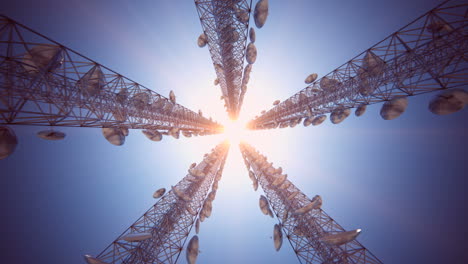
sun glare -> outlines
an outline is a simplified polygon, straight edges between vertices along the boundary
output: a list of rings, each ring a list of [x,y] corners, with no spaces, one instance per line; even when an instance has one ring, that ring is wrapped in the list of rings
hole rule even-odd
[[[227,140],[233,145],[237,146],[240,142],[241,141],[245,139],[245,136],[247,131],[246,126],[242,124],[238,121],[228,121],[224,126],[224,134]]]

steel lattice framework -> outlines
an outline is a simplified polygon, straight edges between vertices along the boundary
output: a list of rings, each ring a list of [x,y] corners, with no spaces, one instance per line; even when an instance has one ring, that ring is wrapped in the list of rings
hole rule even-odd
[[[220,125],[103,66],[96,62],[4,16],[0,16],[0,124],[84,127],[116,127],[138,129],[163,129],[178,128],[183,131],[205,134],[219,133],[221,129]]]
[[[315,209],[301,215],[294,215],[293,212],[309,204],[311,200],[296,187],[293,183],[286,179],[283,183],[278,186],[274,186],[273,182],[282,174],[268,162],[266,157],[262,155],[251,146],[245,143],[241,143],[240,147],[247,169],[253,171],[254,175],[265,193],[269,203],[272,207],[276,216],[280,220],[282,229],[294,250],[298,258],[300,263],[383,263],[376,257],[359,242],[354,240],[342,245],[331,245],[321,242],[321,237],[330,234],[335,234],[346,230],[321,209]]]
[[[169,99],[46,37],[0,14],[0,124],[50,126],[124,128],[128,129],[171,130],[175,128],[190,134],[204,135],[222,132],[222,126],[176,103],[174,97]],[[400,96],[411,96],[441,90],[466,87],[468,82],[468,3],[463,0],[450,0],[440,5],[276,106],[249,122],[250,129],[266,129],[298,123],[304,118],[309,119],[337,111],[391,100]],[[210,215],[230,145],[224,141],[206,155],[201,163],[191,166],[188,174],[95,258],[86,255],[86,260],[92,264],[176,263],[194,224],[198,230],[199,222]],[[315,202],[304,194],[262,155],[247,143],[241,143],[240,148],[246,166],[255,181],[260,184],[294,251],[301,263],[383,263],[356,240],[351,238],[342,243],[329,243],[323,238],[342,234],[346,231],[327,214],[319,206],[300,211]],[[194,0],[228,113],[231,119],[238,119],[254,59],[248,59],[249,64],[244,68],[252,0]],[[262,1],[268,15],[268,1]]]
[[[339,110],[387,101],[399,96],[411,96],[441,90],[468,86],[468,4],[462,0],[455,0],[445,2],[433,9],[331,72],[273,108],[249,122],[249,129],[269,129],[295,122],[299,123],[302,118],[311,118]]]
[[[176,263],[198,215],[199,214],[210,189],[216,190],[218,182],[221,178],[222,173],[229,147],[229,143],[225,142],[215,147],[210,154],[206,154],[204,160],[195,167],[195,170],[204,174],[204,176],[188,174],[178,183],[174,187],[178,192],[182,193],[182,197],[173,190],[164,195],[159,201],[146,212],[101,253],[96,257],[95,261],[100,261],[103,263],[124,263],[128,264],[143,263]],[[152,237],[139,241],[129,242],[124,239],[130,234],[141,234],[143,233],[150,233]]]
[[[251,5],[251,0],[228,1],[222,0],[195,0],[195,4],[198,12],[204,33],[207,37],[209,49],[218,80],[221,88],[227,111],[231,119],[237,119],[242,105],[244,95],[247,87],[245,82],[243,86],[244,60],[249,24]]]

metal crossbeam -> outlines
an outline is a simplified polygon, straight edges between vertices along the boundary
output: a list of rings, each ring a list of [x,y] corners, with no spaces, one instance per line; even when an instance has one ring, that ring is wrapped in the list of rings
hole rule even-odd
[[[219,133],[222,129],[220,125],[115,72],[84,56],[4,16],[0,16],[0,124],[84,127],[116,127],[136,129],[163,129],[178,128],[183,131],[205,134]]]
[[[195,4],[198,12],[203,30],[207,38],[209,49],[213,63],[228,113],[231,119],[237,119],[246,89],[246,85],[242,85],[242,78],[244,66],[244,60],[249,24],[251,5],[251,1],[245,0],[236,1],[214,0],[195,0]]]
[[[99,255],[95,258],[105,263],[113,264],[120,263],[132,264],[139,263],[176,263],[178,259],[190,232],[207,196],[209,190],[218,187],[213,187],[220,179],[229,148],[229,144],[225,142],[218,145],[209,155],[207,154],[202,162],[195,167],[195,170],[205,173],[205,176],[196,176],[189,173],[178,183],[174,187],[190,199],[186,201],[177,195],[174,191],[170,191],[166,194]],[[124,239],[130,234],[141,234],[143,233],[150,233],[151,237],[142,241],[129,242]]]
[[[241,143],[240,147],[247,169],[252,171],[266,195],[267,199],[279,221],[284,234],[285,234],[298,258],[300,263],[379,263],[383,263],[360,243],[355,239],[342,245],[330,245],[320,240],[326,235],[344,232],[344,228],[335,221],[321,209],[314,209],[304,214],[296,215],[292,213],[312,202],[311,200],[296,187],[293,183],[286,179],[283,183],[275,187],[273,183],[281,173],[268,162],[266,157],[262,155],[251,146],[245,143]]]
[[[280,127],[299,121],[303,118],[310,118],[333,112],[337,110],[355,107],[387,101],[399,96],[412,96],[440,90],[462,87],[466,87],[468,82],[468,4],[464,0],[447,1],[423,15],[341,66],[268,111],[249,122],[249,128],[254,129],[266,129]]]

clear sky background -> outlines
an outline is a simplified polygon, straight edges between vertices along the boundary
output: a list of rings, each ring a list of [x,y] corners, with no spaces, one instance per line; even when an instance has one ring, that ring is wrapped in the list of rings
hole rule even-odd
[[[385,121],[379,117],[380,105],[370,106],[364,116],[358,118],[353,115],[337,126],[328,121],[318,127],[301,127],[252,132],[245,135],[247,141],[284,169],[294,183],[310,197],[320,193],[324,201],[323,209],[347,229],[363,228],[358,240],[386,263],[468,263],[467,218],[468,134],[467,109],[449,116],[435,116],[426,109],[432,94],[411,98],[406,112],[397,120]],[[201,161],[203,155],[224,139],[222,135],[180,139],[166,138],[158,143],[147,140],[140,131],[131,131],[123,147],[113,146],[104,139],[99,129],[63,128],[68,137],[62,142],[48,142],[34,136],[40,127],[14,126],[20,142],[13,156],[0,161],[1,256],[5,263],[83,263],[82,254],[98,254],[153,204],[152,193],[158,188],[173,185],[184,177],[190,163]],[[193,110],[199,110],[221,122],[226,122],[220,88],[213,85],[215,74],[207,48],[199,49],[196,44],[201,27],[193,1],[96,1],[92,0],[54,1],[37,1],[15,0],[0,4],[0,12],[134,80],[165,96],[174,89],[179,103]],[[303,79],[310,73],[326,74],[438,4],[437,0],[406,0],[288,1],[270,0],[270,14],[264,28],[257,30],[258,59],[254,65],[240,120],[246,122],[277,99],[283,100],[304,87]],[[286,240],[278,253],[274,250],[272,236],[275,220],[263,215],[258,207],[260,191],[254,192],[236,145],[232,146],[214,205],[212,217],[201,224],[199,263],[299,263]],[[179,263],[186,263],[184,251]]]

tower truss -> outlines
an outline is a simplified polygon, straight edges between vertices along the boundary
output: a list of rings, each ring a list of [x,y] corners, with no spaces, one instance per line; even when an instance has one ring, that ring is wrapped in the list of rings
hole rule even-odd
[[[454,0],[445,2],[433,9],[331,72],[273,108],[250,121],[248,126],[252,129],[266,129],[286,126],[291,123],[299,123],[302,118],[312,118],[347,109],[391,100],[398,97],[411,96],[442,90],[466,87],[468,83],[468,4],[461,0]]]
[[[215,147],[210,154],[206,154],[202,162],[196,166],[191,166],[189,173],[133,224],[102,252],[95,258],[86,255],[87,262],[91,264],[116,263],[176,263],[198,215],[201,211],[209,191],[220,179],[230,144],[224,142]]]
[[[169,99],[50,39],[4,16],[0,16],[0,124],[82,127],[115,127],[137,129],[152,129],[167,130],[174,128],[187,132],[202,134],[220,133],[220,125],[176,103],[175,96]]]
[[[292,182],[285,178],[281,168],[273,168],[272,163],[268,163],[267,158],[261,154],[251,146],[245,143],[241,143],[240,147],[247,169],[253,173],[254,181],[258,181],[266,195],[266,197],[274,212],[280,222],[280,226],[298,258],[300,263],[383,263],[360,243],[354,239],[358,232],[353,235],[348,232],[320,208],[321,204],[321,197],[315,197],[311,200],[296,187]],[[331,237],[342,240],[337,243],[337,240],[331,241]]]
[[[207,42],[213,63],[228,113],[231,119],[237,119],[246,89],[246,83],[242,75],[250,75],[250,70],[246,66],[248,73],[244,73],[244,60],[249,24],[251,5],[251,0],[230,1],[218,0],[195,0],[195,3]]]

